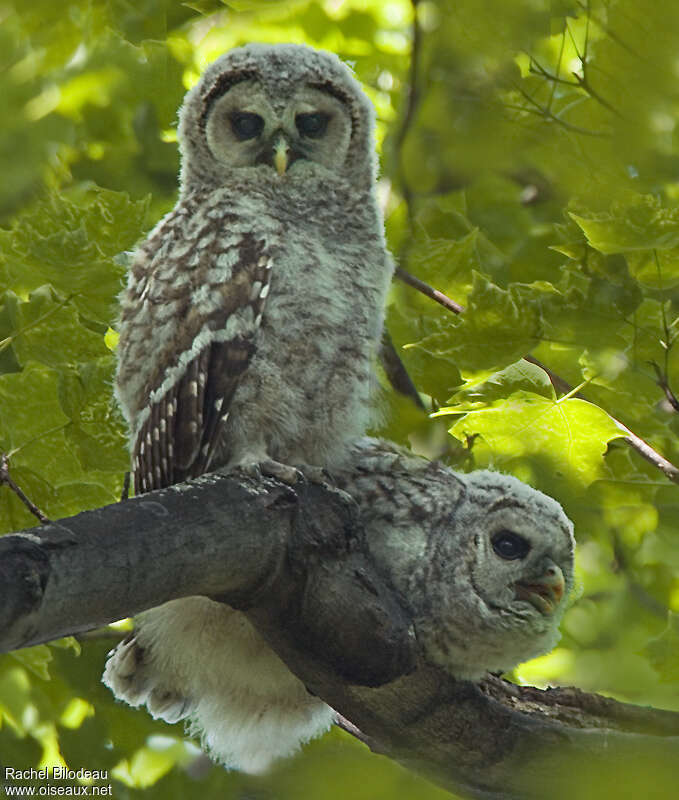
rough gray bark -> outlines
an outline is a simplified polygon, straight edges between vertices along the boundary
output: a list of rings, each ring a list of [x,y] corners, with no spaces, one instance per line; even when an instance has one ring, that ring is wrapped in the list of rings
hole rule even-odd
[[[450,790],[471,798],[598,798],[614,791],[616,798],[672,798],[675,785],[673,765],[679,760],[679,714],[627,705],[572,689],[541,690],[517,686],[492,677],[478,685],[456,680],[421,659],[407,615],[367,557],[355,507],[346,496],[314,483],[299,483],[295,491],[274,481],[214,475],[0,539],[0,651],[22,647],[101,625],[177,597],[203,593],[244,610],[295,674],[345,718],[343,725],[374,749],[424,774]]]

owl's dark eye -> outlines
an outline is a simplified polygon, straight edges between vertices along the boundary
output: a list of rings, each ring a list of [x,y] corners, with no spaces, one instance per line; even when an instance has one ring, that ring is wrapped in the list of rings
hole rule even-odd
[[[324,112],[298,114],[295,119],[295,122],[298,132],[303,136],[311,138],[320,138],[325,132],[330,119],[330,115]]]
[[[233,131],[237,138],[241,140],[253,139],[260,135],[264,126],[264,121],[261,116],[254,113],[246,112],[235,112],[229,115],[229,120]]]
[[[494,552],[500,557],[506,560],[512,560],[523,559],[528,553],[530,549],[530,544],[525,538],[509,530],[501,530],[492,537],[491,541]]]

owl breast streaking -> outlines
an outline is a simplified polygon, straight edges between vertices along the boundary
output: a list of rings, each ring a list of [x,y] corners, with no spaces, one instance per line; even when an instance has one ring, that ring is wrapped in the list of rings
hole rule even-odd
[[[217,466],[253,463],[268,459],[325,466],[342,461],[346,443],[364,433],[370,405],[373,360],[382,327],[384,302],[393,267],[385,248],[382,219],[376,203],[372,108],[346,67],[335,56],[294,45],[250,45],[231,52],[213,63],[187,97],[180,113],[181,191],[177,206],[157,226],[137,251],[122,302],[116,393],[129,424],[136,491],[148,491],[198,475]]]
[[[374,112],[356,80],[336,56],[301,46],[252,44],[232,51],[214,62],[187,96],[180,112],[178,135],[182,162],[178,203],[136,251],[122,305],[115,391],[129,426],[135,489],[138,494],[183,481],[217,467],[246,466],[272,461],[339,467],[348,456],[350,442],[364,433],[369,415],[374,360],[383,325],[383,306],[394,266],[384,243],[383,222],[375,197],[376,162],[373,138]],[[118,697],[135,706],[145,704],[153,716],[172,722],[186,718],[209,752],[229,766],[256,772],[330,726],[333,712],[292,675],[240,612],[206,598],[192,597],[165,604],[138,617],[134,633],[111,653],[103,679]]]

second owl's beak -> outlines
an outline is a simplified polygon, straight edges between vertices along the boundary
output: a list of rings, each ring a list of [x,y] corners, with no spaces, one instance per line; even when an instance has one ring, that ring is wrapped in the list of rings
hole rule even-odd
[[[528,602],[544,615],[550,615],[555,611],[563,598],[566,586],[562,570],[555,564],[551,563],[542,575],[530,580],[517,582],[514,585],[516,597]]]

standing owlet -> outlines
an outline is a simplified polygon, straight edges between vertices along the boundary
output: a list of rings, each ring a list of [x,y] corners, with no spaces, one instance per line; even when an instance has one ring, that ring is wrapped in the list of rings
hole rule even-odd
[[[393,268],[383,236],[383,222],[375,197],[376,162],[373,138],[374,110],[348,69],[333,55],[302,46],[253,44],[234,50],[215,61],[188,95],[180,112],[178,135],[182,159],[180,197],[174,209],[159,223],[136,252],[122,303],[115,392],[129,425],[135,489],[138,494],[176,483],[218,467],[277,462],[331,467],[343,464],[350,442],[363,434],[368,421],[373,363],[382,329],[384,303]],[[153,715],[171,721],[188,717],[212,753],[229,765],[256,772],[329,726],[332,712],[292,676],[239,612],[199,597],[169,603],[140,616],[134,636],[113,651],[103,678],[116,694],[133,705],[146,704]],[[220,704],[211,703],[217,685]]]

